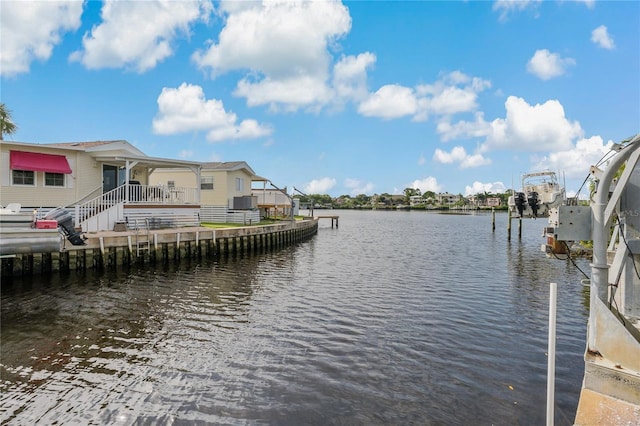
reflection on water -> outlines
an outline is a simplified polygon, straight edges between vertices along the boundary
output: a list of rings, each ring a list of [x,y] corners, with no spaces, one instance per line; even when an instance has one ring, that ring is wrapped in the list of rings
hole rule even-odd
[[[121,272],[74,274],[2,282],[1,421],[12,423],[146,424],[151,423],[388,424],[542,424],[545,415],[548,283],[559,283],[556,376],[556,424],[572,424],[583,372],[582,361],[587,313],[583,301],[587,290],[580,285],[581,274],[567,261],[549,260],[540,252],[542,221],[524,222],[523,240],[506,241],[506,216],[499,215],[495,234],[488,215],[448,215],[412,212],[340,212],[341,228],[322,227],[311,241],[273,253],[197,262],[183,261],[180,265],[136,268]],[[588,270],[586,259],[579,261],[582,270]]]

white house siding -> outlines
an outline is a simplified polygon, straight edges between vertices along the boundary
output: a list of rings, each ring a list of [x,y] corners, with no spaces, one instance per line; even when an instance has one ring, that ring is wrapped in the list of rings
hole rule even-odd
[[[102,192],[102,183],[103,179],[102,174],[102,164],[95,161],[91,156],[86,153],[78,151],[77,154],[76,168],[72,167],[73,174],[75,182],[76,190],[74,198],[71,202],[80,201],[87,201],[87,197],[92,198],[101,194]]]
[[[204,206],[225,206],[229,208],[233,208],[233,198],[240,196],[247,196],[251,195],[251,176],[244,170],[209,170],[203,169],[201,172],[201,177],[213,177],[214,181],[214,190],[201,190],[200,199],[200,204]],[[149,178],[150,185],[168,185],[168,181],[174,181],[176,187],[199,187],[201,183],[197,182],[195,174],[189,171],[168,169],[158,169],[151,174]],[[243,178],[243,191],[236,191],[236,178]]]
[[[149,185],[157,185],[168,186],[169,181],[173,181],[175,183],[174,187],[182,187],[195,188],[199,185],[196,184],[196,175],[192,172],[188,170],[166,169],[158,169],[149,175]]]
[[[77,179],[80,162],[76,151],[46,148],[33,149],[33,147],[3,143],[0,152],[0,177],[1,181],[0,204],[5,205],[9,203],[19,203],[25,208],[56,207],[70,205],[76,200],[76,194],[83,185],[89,184],[90,178]],[[65,156],[72,170],[72,174],[65,174],[65,187],[44,187],[44,172],[35,172],[35,186],[12,185],[10,162],[10,150],[59,155]]]

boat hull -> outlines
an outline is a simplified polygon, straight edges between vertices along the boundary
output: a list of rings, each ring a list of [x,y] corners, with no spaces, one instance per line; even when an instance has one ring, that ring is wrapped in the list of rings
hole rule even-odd
[[[42,253],[57,252],[61,251],[61,246],[62,239],[58,229],[3,228],[0,231],[0,256],[7,256],[26,253]]]

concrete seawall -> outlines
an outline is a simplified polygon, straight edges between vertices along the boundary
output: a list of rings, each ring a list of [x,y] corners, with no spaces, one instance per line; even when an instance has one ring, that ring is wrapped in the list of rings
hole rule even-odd
[[[195,227],[154,230],[105,231],[87,234],[86,246],[74,246],[64,240],[60,252],[44,253],[25,253],[1,259],[1,277],[24,276],[62,272],[90,270],[115,269],[120,266],[138,263],[168,263],[184,258],[212,257],[222,255],[245,253],[254,253],[282,248],[308,239],[317,233],[318,219],[268,225],[213,229],[204,227]]]

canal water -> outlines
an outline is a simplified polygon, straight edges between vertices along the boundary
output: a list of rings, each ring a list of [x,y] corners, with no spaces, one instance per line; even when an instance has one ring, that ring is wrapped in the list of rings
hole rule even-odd
[[[540,250],[545,219],[523,221],[523,238],[518,240],[516,220],[510,243],[506,234],[507,214],[498,214],[494,233],[490,214],[443,214],[427,212],[332,211],[340,216],[340,229],[331,228],[330,221],[321,220],[318,234],[308,241],[276,252],[197,261],[183,261],[178,265],[142,266],[119,272],[92,272],[2,281],[1,312],[0,421],[4,424],[211,424],[340,425],[528,425],[545,423],[549,282],[558,282],[558,315],[556,371],[556,425],[572,425],[582,380],[589,290],[580,284],[583,275],[570,261],[548,259]],[[576,265],[589,274],[588,260],[580,259]]]

